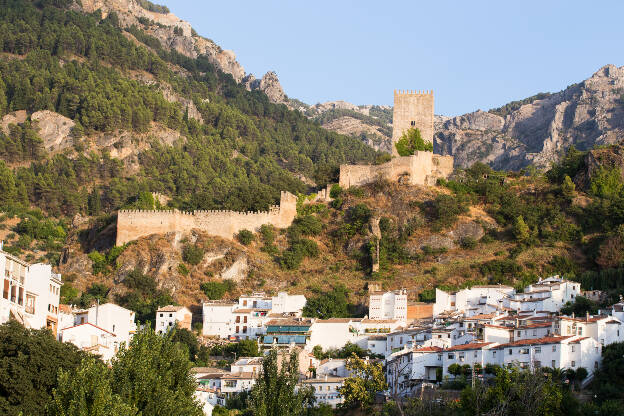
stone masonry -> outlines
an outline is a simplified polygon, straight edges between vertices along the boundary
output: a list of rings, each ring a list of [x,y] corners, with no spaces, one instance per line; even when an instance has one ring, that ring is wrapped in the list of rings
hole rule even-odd
[[[264,224],[271,224],[278,228],[286,228],[291,225],[296,215],[297,197],[289,192],[281,192],[280,205],[270,207],[269,211],[259,212],[241,212],[218,210],[184,212],[176,210],[122,210],[118,212],[116,245],[122,245],[143,236],[173,232],[183,232],[198,229],[212,235],[231,239],[240,231],[244,229],[256,231]]]
[[[392,149],[393,156],[399,156],[394,145],[401,137],[404,132],[411,128],[415,128],[419,129],[421,136],[425,142],[433,143],[434,127],[434,98],[433,91],[398,91],[394,90],[394,97],[393,122]]]

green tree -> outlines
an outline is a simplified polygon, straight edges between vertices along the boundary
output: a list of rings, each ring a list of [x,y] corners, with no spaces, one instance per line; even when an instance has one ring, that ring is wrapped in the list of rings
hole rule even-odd
[[[426,151],[433,152],[433,144],[430,142],[426,142],[422,139],[421,134],[419,129],[415,128],[410,128],[409,130],[405,131],[399,140],[395,144],[396,150],[400,156],[408,156],[412,155],[417,151]]]
[[[144,415],[180,416],[199,416],[203,414],[199,405],[194,398],[196,384],[190,370],[192,366],[187,353],[178,343],[173,342],[169,335],[163,336],[155,334],[153,330],[147,328],[137,332],[132,339],[128,348],[123,347],[117,354],[112,363],[112,383],[115,393],[119,395],[124,402],[135,408]]]
[[[278,357],[278,350],[272,349],[264,357],[260,374],[250,394],[249,403],[250,410],[254,416],[289,416],[304,415],[307,407],[313,404],[314,399],[313,392],[307,388],[297,388],[299,380],[298,358],[295,350],[288,357],[284,355]]]
[[[340,393],[344,398],[343,407],[348,408],[360,407],[362,409],[368,409],[373,404],[376,393],[387,390],[387,386],[384,373],[381,364],[371,362],[360,358],[354,354],[347,360],[346,367],[352,374],[344,380],[343,386],[338,389]]]
[[[598,309],[598,305],[591,300],[585,297],[581,296],[577,296],[573,302],[568,302],[561,308],[560,313],[566,315],[570,315],[573,313],[577,316],[583,316],[588,313],[593,314],[597,313]]]
[[[350,304],[348,303],[349,295],[348,289],[343,284],[338,284],[329,291],[325,292],[319,290],[315,291],[315,296],[309,297],[303,310],[303,315],[307,317],[326,319],[334,317],[350,317]]]
[[[185,244],[183,248],[182,257],[184,261],[192,265],[198,265],[202,260],[204,255],[204,251],[202,247],[196,244],[192,245],[190,244]]]
[[[67,371],[60,369],[58,377],[58,386],[53,390],[52,399],[48,407],[48,415],[53,416],[130,416],[137,415],[137,409],[125,404],[118,395],[114,393],[111,384],[111,370],[102,362],[94,358],[90,357],[83,360],[79,368],[75,371]]]
[[[515,221],[513,227],[513,232],[514,236],[518,242],[525,244],[529,243],[531,238],[531,232],[529,228],[526,224],[522,216],[518,216]]]
[[[205,282],[200,284],[200,288],[210,300],[218,300],[222,299],[225,294],[235,289],[236,285],[234,281],[230,280],[225,280],[221,282],[215,281]]]
[[[10,321],[0,326],[0,414],[9,416],[26,415],[44,415],[46,407],[51,400],[53,389],[57,387],[57,373],[61,370],[69,372],[75,372],[86,354],[78,350],[73,344],[57,342],[50,331],[44,329],[40,330],[27,329],[14,320]]]
[[[575,185],[573,181],[571,180],[570,176],[566,175],[563,182],[561,186],[561,191],[563,196],[570,199],[574,197],[575,193]]]

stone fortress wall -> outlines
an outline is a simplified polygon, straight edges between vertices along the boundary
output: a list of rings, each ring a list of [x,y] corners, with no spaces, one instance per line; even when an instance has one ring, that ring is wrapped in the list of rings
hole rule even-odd
[[[404,132],[411,128],[418,128],[424,141],[433,143],[434,125],[434,98],[433,91],[398,91],[394,90],[393,131],[392,143],[393,157],[391,161],[380,165],[341,165],[339,185],[344,188],[352,186],[360,186],[375,181],[379,178],[411,185],[435,185],[438,178],[447,178],[453,171],[453,156],[436,155],[432,152],[418,151],[413,155],[404,157],[398,156],[394,145],[401,137]]]
[[[251,231],[256,231],[264,224],[271,224],[278,228],[286,228],[292,224],[297,212],[297,197],[291,193],[282,191],[280,199],[280,206],[270,206],[269,211],[259,212],[241,212],[222,210],[198,210],[190,212],[186,212],[175,210],[122,210],[118,211],[116,245],[122,245],[143,236],[172,232],[183,232],[198,229],[209,234],[231,239],[242,229],[247,229]]]

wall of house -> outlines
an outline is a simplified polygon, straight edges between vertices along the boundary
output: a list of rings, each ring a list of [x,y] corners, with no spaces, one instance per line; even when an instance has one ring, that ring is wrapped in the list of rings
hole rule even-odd
[[[193,229],[198,229],[207,233],[225,238],[232,239],[236,233],[244,229],[255,231],[265,224],[271,224],[278,228],[286,228],[291,225],[296,215],[296,196],[288,192],[281,192],[280,206],[272,206],[269,211],[259,212],[240,212],[220,210],[184,212],[175,210],[169,211],[137,210],[122,210],[118,212],[117,227],[117,235],[116,244],[121,245],[146,235],[189,231]]]

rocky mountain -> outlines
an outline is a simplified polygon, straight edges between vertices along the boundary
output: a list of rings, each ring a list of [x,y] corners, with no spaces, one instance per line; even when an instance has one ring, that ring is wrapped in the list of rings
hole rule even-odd
[[[598,145],[614,144],[624,139],[624,68],[608,65],[600,69],[588,79],[554,94],[543,94],[487,112],[479,111],[452,118],[440,123],[436,123],[435,150],[440,153],[454,155],[456,165],[464,167],[479,161],[487,163],[498,169],[519,169],[530,164],[543,168],[555,161],[572,145],[581,150],[586,150]]]

